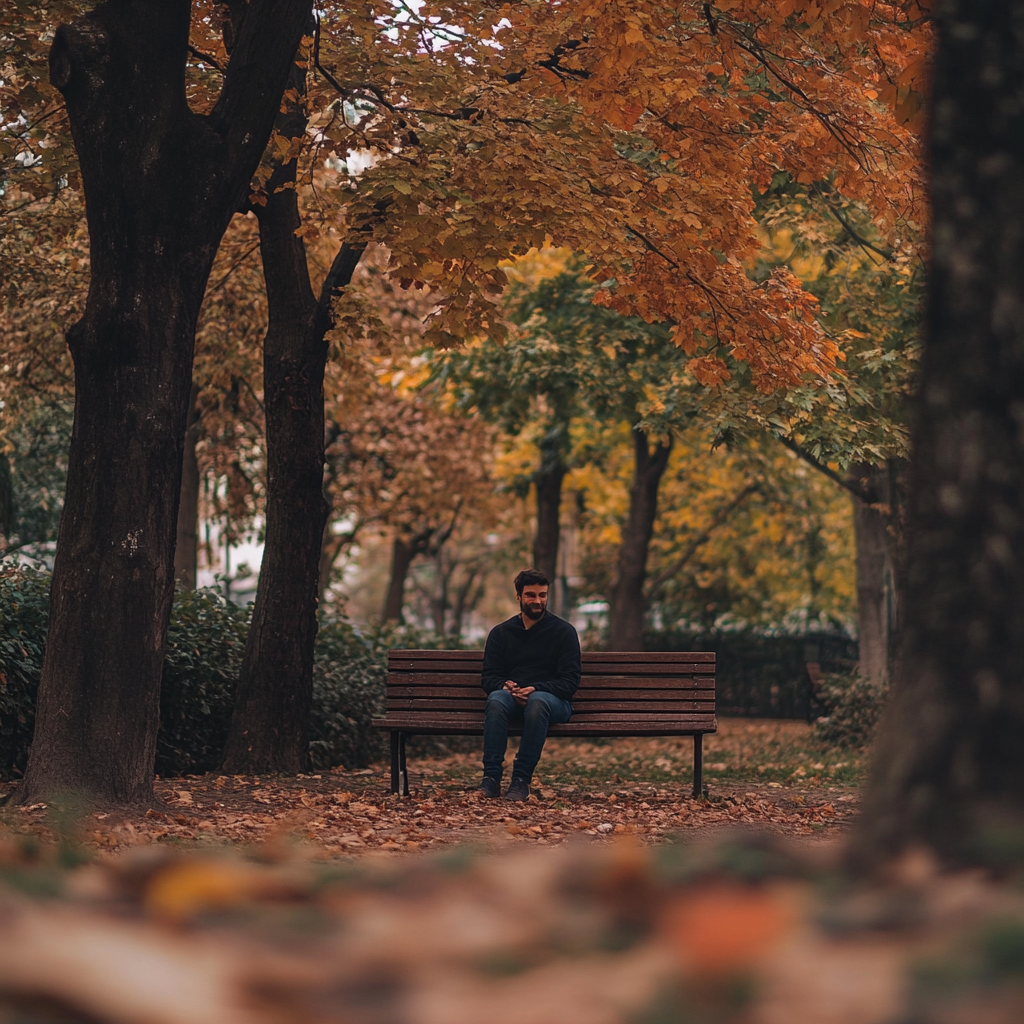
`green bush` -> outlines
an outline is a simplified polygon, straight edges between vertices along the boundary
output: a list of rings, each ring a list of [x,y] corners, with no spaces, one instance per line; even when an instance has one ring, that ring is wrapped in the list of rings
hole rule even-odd
[[[384,753],[386,734],[371,727],[371,718],[384,712],[386,690],[386,648],[378,645],[373,636],[363,638],[347,623],[334,622],[323,625],[318,633],[313,682],[313,703],[310,734],[310,759],[313,767],[324,770],[341,764],[348,768],[361,767],[381,757]]]
[[[227,604],[214,590],[176,592],[168,633],[161,689],[161,724],[157,739],[156,773],[162,777],[209,772],[219,768],[234,702],[234,691],[240,668],[248,630],[249,610]]]
[[[0,569],[0,744],[0,776],[8,779],[24,770],[34,725],[36,693],[41,672],[49,609],[49,573],[31,568],[18,567]]]
[[[871,742],[888,693],[888,687],[870,680],[856,673],[826,673],[819,695],[827,713],[815,721],[814,730],[818,738],[827,743],[848,748],[862,748]]]
[[[226,737],[248,628],[249,610],[226,604],[216,591],[177,592],[169,627],[161,693],[161,724],[157,740],[156,773],[164,777],[217,771]],[[324,623],[317,638],[310,737],[310,759],[315,768],[362,767],[384,755],[388,735],[371,727],[370,719],[384,710],[387,650],[395,648],[440,649],[453,646],[451,641],[410,627],[390,625],[361,634],[345,622]],[[0,569],[0,769],[0,776],[8,779],[24,772],[34,723],[35,705],[48,623],[50,573],[14,565]]]

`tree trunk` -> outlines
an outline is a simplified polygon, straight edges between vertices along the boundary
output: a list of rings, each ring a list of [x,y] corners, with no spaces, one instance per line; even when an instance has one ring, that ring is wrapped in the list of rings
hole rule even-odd
[[[247,189],[268,138],[309,5],[290,0],[264,0],[249,6],[216,109],[202,117],[187,108],[184,77],[191,10],[187,0],[111,0],[56,33],[50,55],[51,79],[64,96],[82,173],[90,235],[92,281],[83,318],[67,332],[75,367],[76,399],[65,500],[52,581],[50,629],[38,697],[35,736],[19,800],[33,802],[59,791],[76,791],[108,803],[129,804],[151,800],[161,671],[174,582],[174,551],[196,320],[219,239]]]
[[[198,387],[193,383],[191,388],[182,466],[182,473],[177,521],[174,568],[176,583],[188,590],[194,590],[196,586],[198,543],[198,509],[200,486],[200,475],[196,451],[200,433],[200,419],[197,402],[198,396]]]
[[[1024,152],[1021,148],[1020,68],[1024,65],[1024,3],[951,1],[939,9],[930,145],[933,213],[932,265],[911,474],[905,627],[892,704],[885,720],[867,791],[863,819],[851,851],[861,868],[879,863],[914,845],[931,845],[946,864],[982,864],[1019,835],[1024,816],[1024,478],[1021,442],[1024,418]]]
[[[658,489],[671,452],[672,438],[666,443],[658,442],[651,452],[646,434],[636,428],[633,433],[635,464],[628,516],[623,528],[618,557],[617,576],[610,595],[609,623],[610,629],[610,649],[614,651],[643,650],[643,629],[646,606],[644,595],[647,554],[657,514]]]
[[[268,305],[268,328],[264,342],[264,397],[268,472],[266,506],[266,537],[260,576],[223,763],[229,774],[297,773],[307,768],[309,723],[322,546],[329,508],[323,493],[324,451],[324,376],[328,347],[324,338],[331,325],[330,301],[339,289],[348,284],[363,250],[343,246],[328,273],[319,302],[312,291],[303,241],[297,233],[301,225],[296,191],[294,187],[296,166],[293,160],[270,179],[266,205],[256,207]],[[278,122],[279,135],[293,139],[305,131],[306,117],[298,103],[290,103]],[[297,67],[289,86],[304,94],[305,66]]]
[[[438,636],[443,637],[447,634],[446,625],[447,613],[449,609],[449,589],[453,567],[445,565],[444,548],[442,547],[434,554],[435,574],[435,589],[430,601],[432,616],[434,623],[434,631]]]
[[[876,683],[884,682],[888,675],[889,625],[888,559],[885,532],[887,519],[877,510],[853,497],[853,515],[856,552],[856,581],[858,604],[859,673]]]
[[[540,442],[541,461],[535,480],[537,507],[537,529],[533,551],[534,567],[547,576],[553,593],[557,585],[558,557],[562,484],[568,468],[564,456],[566,432],[564,428],[556,426],[547,432]]]
[[[856,581],[858,601],[859,673],[876,683],[888,682],[895,638],[898,601],[895,550],[899,541],[898,534],[899,503],[892,500],[891,465],[887,463],[880,466],[858,465],[851,474],[851,482],[855,488],[869,496],[869,501],[853,497],[853,516],[856,550]]]
[[[383,611],[383,621],[404,622],[404,602],[405,582],[412,562],[417,552],[415,545],[399,534],[394,537],[390,578]]]
[[[355,538],[353,533],[335,534],[332,529],[333,524],[328,513],[328,520],[325,527],[322,539],[318,573],[318,603],[322,605],[331,584],[331,579],[335,565],[342,551],[349,545],[353,543]]]

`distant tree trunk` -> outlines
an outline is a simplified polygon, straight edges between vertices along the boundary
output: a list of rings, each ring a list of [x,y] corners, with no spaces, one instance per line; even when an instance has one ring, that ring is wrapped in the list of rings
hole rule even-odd
[[[897,619],[900,601],[898,568],[899,562],[901,502],[896,492],[898,467],[891,461],[880,466],[858,465],[851,474],[851,483],[868,497],[868,501],[853,497],[853,515],[856,550],[856,579],[858,604],[859,672],[878,684],[889,680],[897,633]]]
[[[644,595],[647,555],[657,514],[658,489],[668,461],[672,446],[671,436],[667,443],[657,442],[652,453],[646,433],[635,429],[633,433],[634,449],[634,476],[630,494],[630,504],[627,520],[622,529],[622,537],[618,556],[617,575],[610,594],[609,624],[611,651],[643,650],[643,629],[646,606]]]
[[[534,567],[546,575],[553,589],[556,587],[560,530],[560,513],[563,481],[568,469],[565,459],[566,431],[563,426],[555,426],[546,433],[539,444],[541,458],[535,481],[537,508],[537,530],[533,552]]]
[[[1018,842],[1024,820],[1024,489],[1024,316],[1024,154],[1020,142],[1024,124],[1020,96],[1024,49],[1024,3],[951,1],[936,8],[938,39],[930,136],[932,265],[911,474],[905,631],[892,702],[882,730],[851,855],[860,868],[878,864],[914,845],[930,845],[947,865],[983,864]]]
[[[449,608],[449,590],[452,568],[445,566],[444,547],[436,551],[434,556],[435,568],[435,589],[430,601],[435,633],[439,636],[446,636],[447,614]]]
[[[293,160],[270,178],[266,205],[254,207],[259,223],[269,319],[264,345],[264,395],[268,472],[266,506],[266,538],[258,588],[241,669],[235,705],[222,764],[227,773],[298,773],[308,766],[308,739],[322,544],[329,508],[323,493],[324,449],[324,407],[323,382],[328,348],[324,337],[332,324],[329,303],[338,290],[348,284],[363,252],[343,245],[329,271],[318,301],[311,288],[295,187],[296,166]],[[299,104],[290,104],[278,121],[279,135],[294,138],[306,130],[306,117]],[[298,67],[289,85],[302,94],[306,70]]]
[[[400,534],[396,534],[393,541],[391,570],[383,613],[383,620],[399,623],[404,622],[404,605],[405,583],[412,562],[418,552],[415,543],[408,540]]]
[[[461,638],[464,630],[465,616],[474,610],[482,597],[485,589],[485,581],[480,577],[480,569],[467,570],[466,580],[456,589],[456,596],[452,606],[452,623],[450,635],[457,640]]]
[[[199,537],[198,510],[200,487],[200,475],[197,454],[197,445],[200,434],[200,419],[198,407],[198,388],[194,382],[191,388],[182,464],[182,475],[177,522],[175,554],[175,578],[179,585],[188,590],[194,590],[196,586],[198,542]]]
[[[328,514],[328,520],[325,526],[321,547],[318,572],[318,583],[319,603],[322,605],[331,584],[331,579],[334,567],[343,549],[354,542],[354,533],[335,534],[332,529],[333,524]]]
[[[226,226],[245,195],[266,144],[310,6],[295,0],[258,0],[248,6],[221,95],[209,117],[193,113],[186,102],[185,75],[191,3],[110,0],[56,33],[50,55],[51,79],[64,96],[83,179],[90,236],[91,284],[83,318],[66,335],[75,366],[75,410],[65,498],[51,588],[50,629],[38,695],[35,735],[19,800],[31,802],[72,790],[109,803],[132,804],[151,800],[160,681],[174,581],[174,549],[196,322],[212,262]]]
[[[876,510],[855,498],[853,500],[853,514],[856,549],[856,582],[858,605],[859,672],[874,682],[882,682],[888,677],[889,621],[888,608],[890,597],[887,586],[887,546],[885,542],[886,518]]]

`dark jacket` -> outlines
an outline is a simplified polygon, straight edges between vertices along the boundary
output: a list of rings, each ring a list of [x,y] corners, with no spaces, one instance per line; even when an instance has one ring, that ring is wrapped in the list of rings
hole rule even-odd
[[[531,686],[570,702],[579,685],[581,672],[581,656],[578,635],[572,624],[547,611],[528,631],[518,614],[492,628],[485,644],[481,685],[487,693],[502,688],[507,679],[523,687]]]

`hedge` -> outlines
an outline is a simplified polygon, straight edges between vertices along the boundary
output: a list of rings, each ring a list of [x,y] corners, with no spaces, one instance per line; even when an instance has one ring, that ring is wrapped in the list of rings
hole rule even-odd
[[[824,672],[847,675],[855,671],[858,655],[857,642],[841,634],[816,633],[804,635],[764,635],[747,632],[684,633],[680,630],[645,634],[645,649],[649,651],[716,651],[716,681],[718,714],[747,717],[803,719],[811,723],[828,710],[814,692],[805,666],[809,662],[817,662]]]
[[[233,695],[246,639],[250,611],[226,603],[215,590],[178,591],[169,627],[161,693],[161,721],[157,742],[156,773],[164,777],[218,771],[233,704]],[[387,649],[398,647],[435,648],[452,644],[430,634],[396,626],[361,634],[345,622],[323,624],[317,639],[310,748],[311,762],[319,770],[336,766],[362,767],[383,755],[385,736],[370,727],[370,718],[384,709]],[[10,779],[24,771],[34,722],[34,709],[48,622],[49,572],[10,565],[0,571],[0,776]]]

